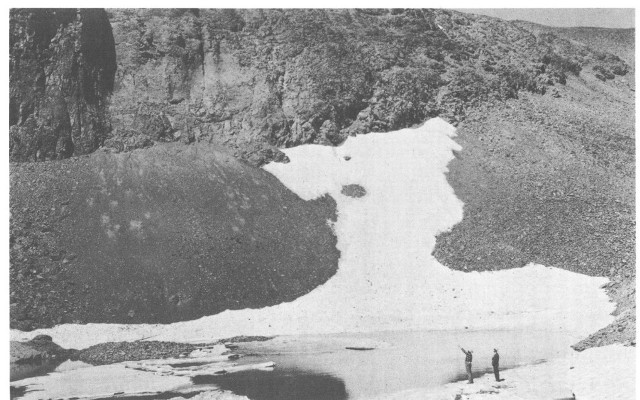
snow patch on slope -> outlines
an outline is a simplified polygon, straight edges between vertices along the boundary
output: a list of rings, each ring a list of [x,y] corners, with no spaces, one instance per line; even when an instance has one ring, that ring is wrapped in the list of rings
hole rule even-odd
[[[455,128],[437,117],[418,128],[350,137],[339,147],[306,145],[284,150],[291,161],[287,164],[273,163],[264,167],[301,197],[310,200],[328,193],[337,201],[338,219],[334,226],[341,256],[337,273],[325,284],[292,302],[264,308],[229,311],[196,320],[165,325],[71,324],[28,332],[12,331],[12,340],[25,340],[42,333],[50,334],[63,347],[83,348],[100,342],[142,339],[201,342],[237,335],[266,335],[424,329],[484,329],[528,327],[562,331],[572,338],[578,339],[610,323],[614,306],[600,287],[607,282],[606,278],[590,277],[559,269],[535,265],[504,271],[462,273],[443,266],[431,256],[437,234],[447,230],[462,219],[463,206],[446,180],[447,165],[461,148],[454,140]],[[341,194],[342,186],[358,184],[366,190],[366,196],[355,198]]]

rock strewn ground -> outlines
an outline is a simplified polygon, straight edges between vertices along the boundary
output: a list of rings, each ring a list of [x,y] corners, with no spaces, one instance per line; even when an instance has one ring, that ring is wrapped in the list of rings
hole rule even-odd
[[[447,266],[465,271],[513,268],[533,262],[595,276],[608,276],[612,281],[606,289],[618,306],[615,314],[621,317],[613,324],[576,346],[581,349],[616,342],[630,344],[635,337],[635,163],[634,94],[632,84],[624,81],[603,83],[595,79],[574,79],[558,89],[560,95],[522,95],[520,99],[494,104],[473,112],[459,128],[457,140],[464,149],[451,164],[448,179],[458,196],[465,204],[463,221],[438,237],[434,255]]]
[[[524,21],[514,21],[515,23],[532,32],[548,32],[563,38],[584,44],[595,50],[614,54],[618,56],[634,68],[635,64],[635,28],[620,29],[616,29],[593,27],[551,27]]]
[[[11,164],[10,169],[11,190],[10,253],[10,304],[11,327],[24,330],[75,322],[165,323],[193,319],[231,309],[261,307],[295,299],[323,283],[336,272],[339,252],[336,248],[336,238],[327,221],[335,219],[335,202],[327,196],[307,203],[293,194],[272,175],[243,163],[210,145],[186,145],[175,143],[124,154],[96,153],[90,156],[53,162]]]
[[[240,343],[271,340],[273,337],[259,336],[238,336],[219,340],[213,343],[201,344],[178,343],[174,342],[140,340],[132,342],[107,342],[94,345],[82,350],[64,349],[52,341],[52,337],[41,335],[27,342],[12,341],[10,351],[11,363],[25,363],[38,362],[46,360],[55,360],[61,362],[69,358],[85,362],[94,365],[102,365],[128,361],[134,361],[154,359],[177,358],[200,348],[223,344],[228,345],[229,348],[234,348],[235,344]]]
[[[134,342],[105,342],[82,350],[73,358],[94,365],[100,365],[109,364],[127,361],[135,361],[151,359],[176,358],[185,353],[189,353],[202,346],[192,344],[154,341],[138,341]]]

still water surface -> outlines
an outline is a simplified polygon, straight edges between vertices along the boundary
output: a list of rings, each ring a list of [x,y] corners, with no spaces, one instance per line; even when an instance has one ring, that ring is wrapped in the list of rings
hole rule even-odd
[[[243,344],[236,352],[246,355],[241,360],[246,363],[272,361],[277,364],[273,372],[249,371],[241,373],[203,378],[195,382],[212,383],[237,394],[260,400],[283,399],[350,399],[376,396],[414,388],[439,386],[449,382],[465,379],[464,355],[457,345],[474,351],[473,369],[475,376],[492,371],[491,360],[494,348],[499,349],[501,370],[521,365],[535,363],[568,354],[570,341],[561,332],[527,331],[442,331],[388,332],[335,335],[283,336],[269,341]],[[372,350],[349,350],[345,347],[375,348]],[[508,371],[504,371],[502,378],[508,379]]]

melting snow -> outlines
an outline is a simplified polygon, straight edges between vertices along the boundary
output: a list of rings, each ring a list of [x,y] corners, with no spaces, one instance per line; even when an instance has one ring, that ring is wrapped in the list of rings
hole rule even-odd
[[[527,328],[559,331],[576,340],[610,323],[613,307],[601,287],[607,280],[540,265],[496,272],[466,273],[450,270],[432,257],[436,234],[449,229],[463,218],[463,206],[446,180],[447,165],[460,146],[454,142],[455,128],[440,119],[432,119],[419,128],[349,137],[341,147],[306,145],[284,150],[291,162],[287,164],[272,163],[264,167],[303,199],[313,199],[328,193],[337,201],[338,219],[334,226],[341,255],[338,272],[325,284],[293,302],[265,308],[230,311],[192,321],[163,325],[88,324],[84,325],[68,324],[31,332],[11,331],[11,340],[27,340],[39,334],[50,334],[58,344],[68,348],[84,348],[101,342],[144,339],[201,342],[238,335],[262,335],[406,330]],[[473,391],[473,398],[496,395],[492,391],[498,390],[503,398],[544,398],[546,394],[533,395],[534,391],[550,387],[564,395],[571,389],[579,398],[613,398],[620,393],[632,393],[635,350],[615,346],[585,351],[571,359],[554,360],[543,364],[518,368],[504,373],[505,380],[497,390],[489,377],[479,379],[473,388],[454,384],[445,387],[446,394]],[[127,392],[168,390],[188,382],[188,377],[168,376],[151,380],[154,374],[115,366],[77,369],[34,379],[32,385],[47,386],[47,396],[56,397],[56,387],[73,387],[81,395],[83,382],[91,381],[95,389],[96,380],[108,373],[107,386],[115,382],[132,386]],[[355,198],[340,193],[344,185],[360,185],[366,192],[366,196]],[[424,397],[426,391],[401,392],[399,398]],[[112,394],[110,385],[101,392]],[[146,369],[153,370],[153,364],[145,364]]]
[[[386,133],[374,133],[348,138],[341,147],[306,145],[284,150],[291,162],[287,164],[273,163],[264,167],[301,197],[309,200],[329,193],[337,201],[338,217],[335,227],[341,257],[337,273],[325,284],[293,302],[265,308],[230,311],[192,321],[163,325],[90,324],[84,325],[69,324],[31,332],[12,331],[12,339],[25,340],[42,333],[49,334],[63,347],[83,348],[100,342],[146,338],[179,341],[205,341],[242,334],[262,335],[421,329],[484,329],[518,327],[533,327],[566,331],[568,335],[579,338],[612,322],[613,305],[600,287],[608,280],[537,265],[497,272],[467,273],[449,270],[432,257],[436,234],[449,229],[463,218],[463,205],[446,181],[447,164],[461,147],[454,142],[455,128],[436,117],[418,128]],[[352,184],[360,185],[367,191],[366,197],[354,198],[341,194],[342,186]]]
[[[452,383],[439,388],[425,389],[413,389],[375,398],[379,400],[417,400],[472,399],[515,400],[526,399],[530,400],[567,399],[574,398],[582,400],[600,400],[604,399],[625,400],[635,398],[635,348],[618,345],[589,349],[581,353],[575,353],[570,357],[558,359],[539,364],[524,366],[500,372],[502,382],[496,382],[492,374],[488,374],[476,379],[474,385],[463,382]]]

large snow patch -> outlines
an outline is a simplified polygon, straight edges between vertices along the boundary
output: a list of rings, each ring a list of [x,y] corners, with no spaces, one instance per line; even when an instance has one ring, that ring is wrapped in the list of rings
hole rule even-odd
[[[635,399],[635,347],[627,347],[618,344],[597,348],[592,348],[580,353],[574,352],[568,357],[560,358],[538,364],[528,365],[501,371],[501,382],[496,382],[490,373],[476,379],[472,386],[463,381],[452,383],[437,388],[410,389],[395,393],[378,396],[369,400],[443,400],[447,399],[502,400],[517,400],[526,399],[530,400],[567,399],[574,398],[582,400],[626,400]]]
[[[337,274],[325,284],[293,302],[265,308],[230,311],[192,321],[163,325],[72,324],[31,332],[12,331],[12,339],[27,339],[41,333],[50,334],[61,346],[81,348],[105,341],[151,338],[155,340],[203,341],[243,334],[262,335],[425,329],[481,329],[523,327],[563,331],[576,339],[611,323],[613,307],[601,287],[607,280],[538,265],[498,272],[466,273],[450,270],[431,257],[436,235],[450,228],[462,219],[463,206],[446,180],[447,165],[460,146],[454,142],[455,128],[437,117],[418,128],[350,137],[341,147],[306,145],[284,150],[291,162],[287,164],[273,163],[264,167],[303,199],[312,199],[328,193],[337,200],[338,218],[335,227],[341,257]],[[340,193],[344,185],[358,184],[367,192],[363,197],[355,198]]]

